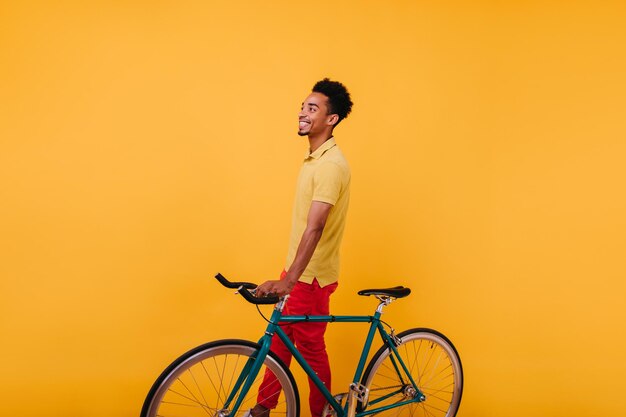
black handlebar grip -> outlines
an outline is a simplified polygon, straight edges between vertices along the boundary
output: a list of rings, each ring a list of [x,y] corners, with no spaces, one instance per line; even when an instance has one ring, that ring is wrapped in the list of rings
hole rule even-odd
[[[249,302],[253,304],[262,305],[276,304],[279,300],[279,297],[277,296],[257,297],[251,294],[248,289],[244,287],[239,290],[239,294],[240,294]]]
[[[232,282],[227,279],[220,273],[219,273],[214,276],[223,286],[234,289],[238,289],[240,294],[249,302],[253,304],[261,305],[276,304],[279,300],[279,296],[256,297],[248,290],[254,289],[258,286],[254,283],[246,282]]]
[[[257,285],[253,283],[247,282],[231,282],[227,279],[220,273],[216,273],[215,277],[222,285],[228,288],[231,288],[236,289],[242,287],[246,288],[247,289],[253,289],[257,287]]]

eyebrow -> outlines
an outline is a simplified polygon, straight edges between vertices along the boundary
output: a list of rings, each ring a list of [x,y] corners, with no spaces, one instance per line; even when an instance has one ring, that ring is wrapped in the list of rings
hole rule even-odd
[[[319,106],[317,104],[308,102],[306,103],[304,103],[303,101],[302,106],[304,106],[306,104],[306,105],[318,107],[319,109]]]

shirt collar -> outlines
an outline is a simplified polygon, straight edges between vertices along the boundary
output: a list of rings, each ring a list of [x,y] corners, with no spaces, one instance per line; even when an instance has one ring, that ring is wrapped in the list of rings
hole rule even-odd
[[[318,149],[311,153],[307,152],[305,155],[305,160],[311,158],[315,159],[319,159],[324,153],[333,147],[337,145],[336,144],[334,137],[331,137],[318,148]]]

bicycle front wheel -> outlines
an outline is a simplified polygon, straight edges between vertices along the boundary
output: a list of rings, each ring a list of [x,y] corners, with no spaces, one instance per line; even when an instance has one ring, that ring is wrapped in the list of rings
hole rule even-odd
[[[258,344],[242,340],[221,340],[200,346],[184,354],[170,365],[161,375],[153,385],[143,405],[141,417],[187,417],[206,416],[217,417],[227,414],[231,417],[244,417],[256,403],[260,385],[266,371],[274,375],[277,381],[269,388],[277,399],[277,406],[271,410],[271,416],[288,417],[299,417],[299,398],[296,385],[290,370],[270,351],[251,387],[241,400],[241,405],[236,413],[232,413],[232,407],[241,394],[241,385],[237,387],[239,376],[250,367],[251,362],[260,348]],[[232,400],[228,406],[224,404],[230,396]],[[261,394],[267,399],[267,392]]]
[[[426,398],[424,402],[413,402],[406,405],[390,408],[386,407],[411,400],[415,394],[413,387],[405,371],[388,346],[383,346],[372,358],[363,376],[361,383],[369,389],[369,400],[365,412],[380,408],[385,409],[375,415],[423,417],[455,417],[461,400],[463,385],[463,375],[461,362],[455,347],[444,335],[434,330],[420,328],[405,331],[397,335],[401,342],[397,349],[402,361],[408,370],[414,382]]]

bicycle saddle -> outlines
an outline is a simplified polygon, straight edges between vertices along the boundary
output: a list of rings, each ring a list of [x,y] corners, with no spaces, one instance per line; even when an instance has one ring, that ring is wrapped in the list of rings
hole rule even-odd
[[[389,288],[381,289],[365,289],[358,292],[358,295],[367,296],[373,295],[384,296],[388,296],[396,298],[402,298],[408,296],[411,292],[410,288],[407,288],[403,286],[397,286]]]

